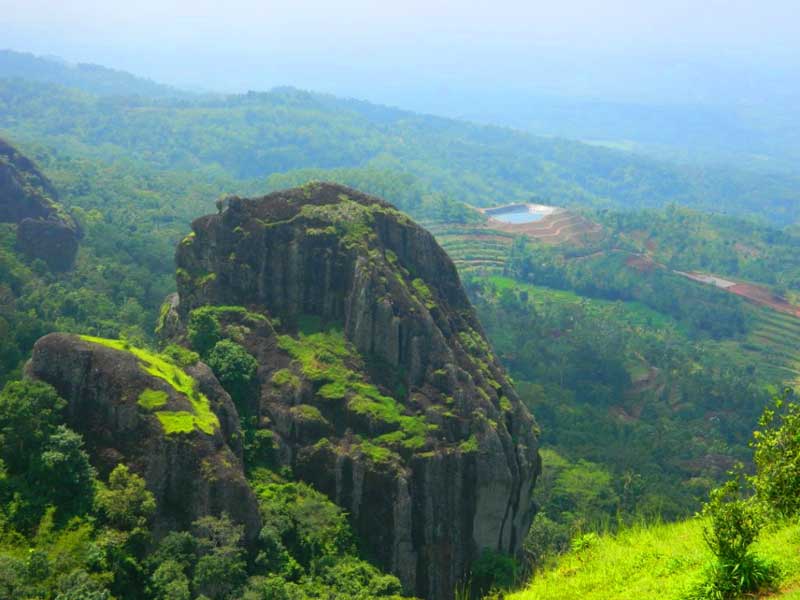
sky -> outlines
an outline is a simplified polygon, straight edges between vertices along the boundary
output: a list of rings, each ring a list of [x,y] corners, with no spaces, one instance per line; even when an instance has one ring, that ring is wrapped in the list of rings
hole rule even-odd
[[[275,2],[268,0],[138,0],[132,3],[109,0],[0,0],[0,47],[102,64],[181,86],[216,91],[242,91],[290,85],[414,108],[484,101],[496,94],[530,93],[640,101],[685,102],[753,102],[797,89],[800,64],[800,24],[796,12],[797,0],[460,0],[383,2],[354,0]]]

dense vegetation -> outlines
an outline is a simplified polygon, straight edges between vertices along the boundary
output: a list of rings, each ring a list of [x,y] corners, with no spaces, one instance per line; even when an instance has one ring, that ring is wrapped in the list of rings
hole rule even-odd
[[[9,600],[24,598],[71,600],[151,599],[155,600],[224,599],[275,600],[401,598],[400,582],[359,558],[357,542],[350,530],[345,513],[319,492],[270,468],[269,453],[251,451],[256,440],[249,439],[250,450],[246,454],[250,483],[258,498],[263,525],[255,546],[245,544],[243,529],[226,516],[197,519],[190,531],[169,533],[157,542],[152,538],[149,523],[157,506],[143,479],[120,464],[104,480],[93,470],[81,436],[64,425],[65,403],[52,388],[43,383],[11,382],[0,393],[0,599]],[[241,348],[229,341],[219,341],[210,352],[210,362],[232,389],[252,368]],[[172,364],[169,359],[148,355],[160,364]]]
[[[103,96],[58,86],[65,78],[51,75],[46,82],[0,79],[0,127],[19,141],[37,141],[77,156],[90,156],[107,160],[134,159],[159,170],[192,170],[208,177],[221,172],[238,179],[265,178],[272,174],[312,168],[325,170],[368,168],[417,176],[424,190],[478,205],[539,197],[552,204],[611,206],[630,208],[662,206],[670,202],[760,216],[784,224],[798,216],[796,198],[800,183],[793,178],[673,166],[623,153],[569,141],[534,136],[510,130],[424,116],[360,102],[283,88],[267,92],[225,97],[150,98],[143,96]],[[95,86],[83,85],[84,90],[96,90]]]
[[[9,383],[0,396],[0,598],[106,599],[111,598],[368,598],[398,595],[398,582],[361,560],[343,512],[312,489],[270,468],[269,441],[246,427],[248,474],[259,498],[265,524],[256,549],[244,548],[241,531],[224,519],[204,520],[154,546],[146,529],[153,505],[140,479],[122,468],[102,483],[90,466],[79,435],[63,426],[63,403],[50,388],[16,382],[35,339],[53,330],[67,331],[150,344],[161,301],[175,286],[170,257],[192,218],[214,211],[213,200],[228,193],[254,195],[316,179],[333,179],[385,197],[413,216],[451,223],[480,220],[463,202],[482,205],[537,196],[545,202],[593,207],[657,207],[675,203],[758,216],[784,225],[798,218],[797,181],[670,166],[566,141],[549,140],[286,89],[235,97],[182,97],[100,71],[86,70],[76,79],[45,73],[35,81],[0,79],[0,129],[39,163],[86,232],[75,270],[66,276],[53,275],[42,262],[23,260],[15,250],[12,226],[0,223],[0,384]],[[746,443],[767,398],[766,384],[780,382],[785,349],[747,351],[762,324],[774,318],[717,289],[699,286],[670,271],[699,269],[769,284],[792,299],[800,292],[797,231],[672,207],[644,212],[591,211],[608,235],[588,249],[513,243],[505,277],[467,276],[464,281],[496,349],[543,429],[545,473],[534,498],[542,507],[527,544],[531,565],[579,540],[564,569],[593,564],[595,556],[614,556],[620,542],[644,548],[635,568],[655,566],[677,586],[694,579],[708,557],[700,549],[701,524],[684,525],[599,543],[589,532],[635,521],[640,516],[675,519],[691,514],[736,461],[751,462]],[[233,340],[210,339],[204,357],[235,399],[251,384],[254,360]],[[477,588],[512,579],[520,573],[507,557],[488,556],[475,572]],[[764,473],[774,463],[781,434],[769,429],[754,461]],[[766,490],[763,477],[754,487],[783,513],[795,510],[786,489]],[[683,559],[669,547],[653,560],[654,536],[679,544],[671,533],[694,540]],[[793,529],[762,539],[760,552],[777,556]],[[627,260],[638,253],[668,268],[632,269]],[[793,466],[778,463],[771,479],[790,486]],[[578,593],[550,573],[535,584]],[[576,583],[589,589],[609,573],[598,569],[593,577]],[[662,589],[664,579],[641,583],[649,594]]]
[[[514,377],[518,390],[543,427],[543,442],[553,449],[545,455],[550,469],[537,493],[544,510],[539,518],[570,527],[564,535],[640,516],[671,518],[691,514],[705,494],[734,462],[747,459],[747,439],[768,394],[754,364],[749,370],[730,362],[730,353],[718,341],[696,338],[678,321],[638,303],[587,299],[576,295],[523,284],[501,277],[468,277],[465,283],[496,350]]]
[[[573,540],[571,552],[560,559],[548,561],[544,569],[535,576],[529,588],[511,596],[516,600],[536,599],[629,597],[683,600],[731,600],[756,596],[780,588],[786,592],[773,595],[794,599],[800,575],[797,516],[798,479],[797,474],[800,439],[797,435],[799,407],[792,392],[788,389],[764,412],[752,437],[755,470],[748,478],[737,468],[726,482],[712,492],[700,515],[693,519],[674,525],[636,526],[615,534],[578,536]]]

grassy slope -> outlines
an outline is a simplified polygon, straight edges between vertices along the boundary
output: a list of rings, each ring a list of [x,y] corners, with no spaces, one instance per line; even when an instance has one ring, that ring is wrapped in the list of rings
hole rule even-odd
[[[525,590],[507,596],[507,600],[609,600],[678,600],[682,593],[698,579],[710,558],[702,540],[702,522],[696,519],[683,522],[630,529],[615,536],[603,536],[589,549],[571,552],[561,557],[537,576]],[[778,563],[784,576],[780,587],[787,593],[778,593],[775,597],[799,599],[800,593],[796,588],[800,582],[800,523],[764,533],[756,546],[756,551],[762,556]]]

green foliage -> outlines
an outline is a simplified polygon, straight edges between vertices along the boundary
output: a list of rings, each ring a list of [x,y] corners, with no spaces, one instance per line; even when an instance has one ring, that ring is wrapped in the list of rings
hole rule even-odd
[[[124,464],[120,464],[110,473],[108,483],[104,485],[100,485],[95,498],[97,510],[103,517],[106,523],[118,530],[129,531],[146,527],[156,508],[156,504],[153,494],[146,489],[144,479],[129,470]]]
[[[793,517],[800,513],[800,406],[794,399],[794,392],[787,390],[780,396],[775,398],[773,406],[766,408],[759,422],[759,428],[754,432],[752,445],[754,450],[754,459],[756,466],[756,474],[752,481],[759,498],[770,508],[783,517]]]
[[[32,456],[40,452],[47,439],[54,433],[62,419],[61,414],[67,403],[60,398],[54,388],[44,383],[27,381],[9,382],[0,393],[0,457],[11,472],[20,473],[26,469]]]
[[[150,584],[153,600],[191,600],[190,585],[189,579],[185,573],[182,565],[174,560],[164,560],[156,569],[153,573],[150,579]]]
[[[254,485],[260,503],[263,525],[259,538],[259,552],[256,562],[262,573],[250,579],[242,596],[243,600],[346,600],[401,599],[403,594],[397,577],[384,574],[373,566],[357,557],[355,541],[350,530],[345,513],[325,496],[304,483],[283,481],[263,469]]]
[[[332,329],[308,335],[301,334],[296,338],[286,335],[279,336],[278,346],[287,352],[296,360],[303,375],[318,386],[317,393],[321,398],[331,401],[345,400],[349,409],[356,413],[392,426],[403,433],[403,438],[395,441],[405,448],[416,449],[424,446],[427,434],[434,426],[427,423],[423,416],[410,416],[403,413],[404,407],[393,398],[382,394],[376,386],[366,381],[358,354],[345,339],[341,331]],[[379,452],[376,457],[388,458],[386,452]],[[365,453],[372,455],[369,445]],[[289,376],[280,375],[281,380]]]
[[[211,517],[204,517],[195,522],[193,526],[194,534],[197,541],[198,559],[194,569],[193,584],[198,593],[203,594],[211,600],[231,600],[238,597],[247,577],[247,566],[245,552],[243,546],[243,527],[234,524],[224,514],[221,518]]]
[[[775,584],[779,575],[777,567],[751,552],[751,547],[756,540],[764,524],[763,514],[753,499],[742,499],[741,494],[741,482],[739,478],[730,480],[712,492],[709,502],[705,506],[703,512],[710,522],[703,531],[703,538],[715,559],[705,572],[704,579],[685,596],[689,600],[733,600],[749,594],[765,590]]]
[[[703,541],[704,519],[693,519],[669,524],[638,524],[616,532],[599,535],[591,548],[575,552],[571,551],[546,564],[522,590],[505,596],[507,600],[604,600],[620,598],[643,600],[682,600],[705,576],[710,557],[709,550]],[[788,587],[800,577],[800,524],[790,524],[766,530],[753,547],[753,554],[779,566]]]
[[[208,354],[206,362],[213,371],[223,386],[229,393],[241,411],[245,404],[246,397],[251,388],[258,366],[257,360],[240,345],[227,339],[216,343]]]
[[[210,435],[219,429],[219,420],[211,408],[208,398],[198,390],[197,382],[169,358],[144,349],[135,347],[123,341],[106,339],[83,335],[81,339],[88,342],[102,345],[120,351],[130,352],[138,359],[144,372],[166,382],[177,392],[187,398],[191,405],[193,412],[160,410],[155,413],[168,435],[190,433],[196,428],[205,433]]]
[[[568,525],[554,521],[540,511],[535,517],[524,543],[523,548],[525,556],[525,567],[532,572],[542,568],[548,559],[563,553],[570,548],[570,529]]]
[[[142,391],[137,400],[137,404],[146,410],[151,411],[166,404],[168,400],[168,394],[164,391],[149,389],[149,388]]]
[[[196,418],[192,413],[185,411],[166,411],[162,410],[155,413],[166,435],[190,434],[195,431],[196,423]],[[210,430],[206,433],[212,433]]]
[[[194,310],[190,314],[187,330],[190,342],[192,346],[201,356],[205,356],[222,337],[222,333],[217,311],[212,307],[205,306]]]
[[[61,424],[49,437],[40,454],[33,462],[28,475],[33,481],[32,491],[39,502],[59,507],[59,516],[63,519],[73,515],[85,514],[91,508],[93,501],[95,472],[90,464],[88,455],[83,448],[84,444],[82,436]]]
[[[573,292],[522,283],[506,277],[469,275],[463,280],[495,351],[516,382],[516,390],[542,427],[542,442],[568,464],[576,464],[570,475],[573,485],[563,481],[557,497],[547,491],[550,474],[567,472],[555,456],[544,452],[544,475],[537,485],[537,501],[552,521],[569,526],[571,531],[610,527],[642,517],[672,519],[688,516],[700,508],[701,498],[723,478],[731,463],[749,460],[747,445],[755,420],[767,398],[768,374],[728,341],[697,340],[677,320],[635,301],[611,301],[581,296]],[[711,465],[705,457],[718,456],[720,463]],[[568,490],[587,492],[584,499]]]
[[[162,354],[166,356],[182,368],[187,368],[197,363],[200,359],[199,354],[177,344],[169,344],[163,349]]]
[[[437,306],[431,290],[423,280],[419,278],[414,278],[411,283],[413,288],[421,302],[425,305],[428,310],[432,310]]]
[[[484,549],[478,559],[474,561],[471,567],[471,582],[474,590],[480,594],[485,594],[491,590],[502,589],[508,590],[516,584],[518,567],[514,558],[503,553],[488,549]]]
[[[58,522],[64,522],[73,516],[83,514],[92,506],[94,474],[80,436],[62,424],[60,414],[66,404],[51,386],[37,382],[9,382],[0,394],[0,492],[0,501],[6,502],[5,513],[14,527],[30,532],[44,514],[48,506],[58,507]]]
[[[264,530],[261,537],[268,536],[270,531],[276,532],[285,548],[297,563],[304,568],[310,568],[312,564],[326,556],[339,556],[353,552],[354,542],[344,512],[321,494],[306,484],[299,483],[264,483],[255,486],[261,508]]]

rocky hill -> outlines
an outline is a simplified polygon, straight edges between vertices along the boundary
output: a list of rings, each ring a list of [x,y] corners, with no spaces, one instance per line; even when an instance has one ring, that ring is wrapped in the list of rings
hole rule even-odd
[[[44,260],[54,271],[66,271],[73,265],[82,233],[77,223],[58,202],[58,194],[53,186],[30,159],[23,155],[6,141],[0,138],[0,222],[17,223],[17,245],[27,256]]]
[[[447,599],[470,565],[484,550],[518,552],[534,515],[530,495],[540,468],[536,427],[490,348],[451,262],[432,236],[385,202],[338,185],[312,184],[256,199],[230,198],[219,204],[219,214],[199,218],[176,252],[178,295],[165,304],[159,328],[163,336],[190,346],[203,355],[223,337],[239,343],[258,360],[257,383],[240,394],[240,410],[273,438],[278,462],[346,508],[368,557],[399,576],[407,590],[426,599]]]
[[[244,526],[247,539],[251,541],[258,535],[260,519],[254,496],[243,475],[241,432],[236,408],[207,366],[197,363],[185,369],[164,357],[115,340],[63,334],[51,334],[36,342],[27,370],[27,375],[52,385],[67,402],[67,422],[86,439],[93,463],[104,477],[119,463],[124,463],[143,476],[156,500],[155,534],[159,538],[171,530],[186,530],[194,520],[207,515],[225,513]]]

